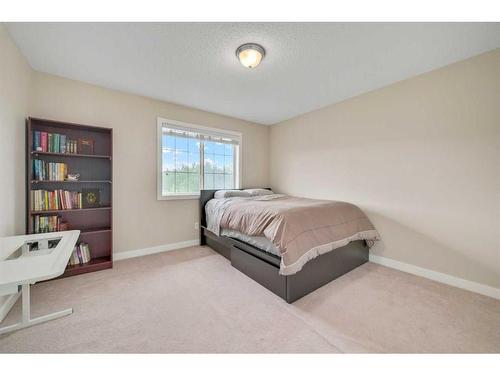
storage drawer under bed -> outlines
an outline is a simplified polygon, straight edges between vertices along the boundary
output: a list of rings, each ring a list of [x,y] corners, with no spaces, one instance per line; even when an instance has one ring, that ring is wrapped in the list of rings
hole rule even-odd
[[[234,240],[231,252],[231,265],[239,270],[288,302],[291,303],[368,261],[368,248],[364,241],[354,241],[343,247],[334,250],[311,260],[303,266],[302,270],[293,275],[285,276],[279,274],[279,265],[263,258],[264,253],[259,256],[253,253],[253,247],[244,243],[240,244]]]
[[[205,228],[202,228],[201,244],[207,245],[231,261],[231,265],[289,303],[293,302],[311,292],[368,261],[368,248],[363,240],[354,241],[343,247],[334,250],[311,260],[305,264],[302,270],[293,275],[285,276],[279,274],[280,258],[239,240],[230,238],[217,236]]]
[[[203,240],[202,244],[206,244],[207,245],[222,255],[229,260],[231,260],[231,243],[223,240],[221,237],[217,236],[205,228],[202,228],[203,232]]]
[[[237,244],[233,244],[231,251],[231,265],[260,284],[279,296],[286,299],[286,276],[279,275],[279,267],[254,256],[239,248]]]

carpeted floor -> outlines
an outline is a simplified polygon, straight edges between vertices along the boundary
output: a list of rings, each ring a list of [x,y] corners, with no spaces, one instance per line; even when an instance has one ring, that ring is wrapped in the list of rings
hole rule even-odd
[[[227,260],[205,246],[185,249],[116,262],[114,269],[35,285],[32,289],[33,316],[71,307],[75,308],[73,315],[0,337],[0,352],[146,352],[157,353],[192,352],[306,352],[310,353],[371,352],[500,352],[500,301],[369,263],[362,266],[290,305],[230,266]],[[19,301],[2,324],[10,324],[20,317]]]

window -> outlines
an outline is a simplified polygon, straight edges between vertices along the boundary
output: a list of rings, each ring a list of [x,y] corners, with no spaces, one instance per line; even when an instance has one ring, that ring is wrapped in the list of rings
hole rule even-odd
[[[241,134],[233,132],[184,123],[177,121],[158,118],[158,199],[175,199],[198,198],[200,189],[228,189],[239,188],[240,182],[240,160]]]

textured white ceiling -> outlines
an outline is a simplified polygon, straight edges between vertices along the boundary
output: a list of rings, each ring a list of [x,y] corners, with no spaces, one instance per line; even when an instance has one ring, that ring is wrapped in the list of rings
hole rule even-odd
[[[272,124],[436,68],[500,47],[500,23],[46,23],[9,23],[7,27],[14,40],[35,70],[57,75],[127,92],[138,94],[264,124]],[[236,47],[247,42],[255,42],[263,45],[267,53],[261,65],[253,70],[242,68],[235,56]]]

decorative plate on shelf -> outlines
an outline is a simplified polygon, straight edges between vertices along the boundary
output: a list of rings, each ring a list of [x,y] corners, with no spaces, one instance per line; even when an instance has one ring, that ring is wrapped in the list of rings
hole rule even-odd
[[[83,188],[82,191],[82,208],[93,208],[100,207],[100,193],[99,189],[89,188]]]

